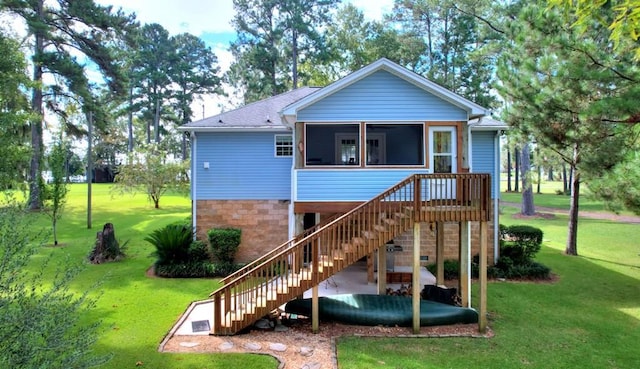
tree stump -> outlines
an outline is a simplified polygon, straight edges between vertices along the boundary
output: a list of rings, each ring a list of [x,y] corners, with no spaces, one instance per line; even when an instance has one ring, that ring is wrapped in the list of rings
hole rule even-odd
[[[105,262],[116,261],[120,260],[124,255],[117,240],[116,240],[114,227],[112,223],[106,223],[104,226],[102,231],[97,232],[95,245],[88,258],[91,263],[96,264],[100,264]]]

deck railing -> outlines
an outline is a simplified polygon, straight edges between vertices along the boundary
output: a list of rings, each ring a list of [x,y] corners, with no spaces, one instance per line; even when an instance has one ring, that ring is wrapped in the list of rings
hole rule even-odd
[[[411,229],[415,222],[466,221],[488,221],[490,216],[490,178],[488,174],[415,174],[390,188],[373,199],[330,221],[317,226],[297,239],[289,241],[237,274],[225,279],[225,285],[211,294],[214,302],[214,314],[212,334],[235,334],[281,305],[301,295],[307,290],[382,246],[389,240]]]

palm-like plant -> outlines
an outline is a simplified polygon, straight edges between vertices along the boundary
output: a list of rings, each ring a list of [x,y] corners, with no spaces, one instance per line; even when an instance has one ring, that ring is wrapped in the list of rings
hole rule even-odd
[[[170,264],[178,264],[188,262],[189,258],[189,247],[193,239],[193,233],[190,227],[182,224],[170,224],[163,228],[157,229],[147,236],[144,240],[152,244],[157,250],[153,253],[157,258],[157,264],[165,265]]]

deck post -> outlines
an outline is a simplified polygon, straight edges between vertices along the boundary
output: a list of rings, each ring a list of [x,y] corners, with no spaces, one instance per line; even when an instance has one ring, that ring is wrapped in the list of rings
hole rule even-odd
[[[444,285],[444,243],[445,245],[444,238],[444,230],[445,222],[436,222],[436,262],[437,266],[436,277],[436,285]]]
[[[414,334],[420,334],[420,265],[421,243],[421,222],[415,222],[413,229],[413,262],[412,285],[412,289],[413,331]]]
[[[316,283],[312,289],[312,332],[314,333],[318,333],[319,331],[319,297],[318,286]]]
[[[377,282],[378,292],[379,295],[385,295],[386,293],[387,283],[386,285],[387,278],[386,251],[386,245],[382,246],[377,249],[378,260],[377,266],[378,274]]]
[[[479,327],[479,332],[485,333],[487,328],[487,257],[488,259],[487,250],[487,231],[488,225],[486,221],[480,221],[480,243],[479,266]]]
[[[459,223],[459,236],[460,246],[459,261],[460,259],[459,272],[460,277],[459,280],[459,288],[461,299],[461,305],[464,307],[470,307],[470,252],[469,221],[463,221]]]

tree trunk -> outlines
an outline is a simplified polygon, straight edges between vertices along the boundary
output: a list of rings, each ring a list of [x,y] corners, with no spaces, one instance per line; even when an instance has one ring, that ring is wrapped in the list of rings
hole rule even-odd
[[[159,121],[160,117],[160,100],[161,99],[157,98],[155,104],[154,125],[154,129],[155,143],[158,144],[160,143]]]
[[[292,67],[292,77],[293,89],[297,89],[298,87],[298,51],[297,36],[297,32],[294,28],[292,31]]]
[[[536,170],[537,168],[537,188],[536,193],[539,194],[541,193],[541,180],[542,174],[541,167],[538,163]],[[538,154],[539,156],[539,153]]]
[[[41,166],[43,154],[43,98],[42,85],[43,71],[38,59],[42,54],[44,50],[44,29],[36,28],[35,33],[33,79],[35,83],[32,92],[31,108],[35,116],[31,121],[31,138],[32,154],[30,163],[29,178],[29,200],[28,207],[32,210],[38,210],[42,208],[41,184]],[[44,0],[39,0],[37,6],[38,18],[41,19],[45,16],[43,15]]]
[[[520,155],[519,150],[516,146],[514,155],[515,165],[515,171],[514,169],[515,175],[515,185],[514,190],[515,192],[519,192],[519,184],[520,178],[519,180],[520,160]]]
[[[529,216],[535,215],[535,210],[533,198],[532,179],[530,163],[530,151],[529,144],[527,143],[523,145],[521,153],[521,162],[520,169],[521,167],[522,185],[523,188],[522,195],[521,214]]]
[[[511,182],[512,174],[511,152],[510,148],[507,151],[507,192],[512,192],[512,186]]]
[[[562,171],[563,189],[563,194],[565,194],[565,196],[568,192],[568,187],[567,172],[566,165],[564,162],[562,165]]]
[[[580,183],[580,176],[575,167],[571,167],[571,197],[570,202],[569,217],[567,241],[565,252],[568,255],[578,256],[577,247],[577,237],[579,213],[579,205]]]
[[[128,128],[128,153],[132,153],[133,151],[133,84],[131,81],[129,82],[131,85],[129,91],[129,95]]]
[[[554,179],[553,167],[549,166],[547,176],[547,180],[549,181],[553,181]]]

